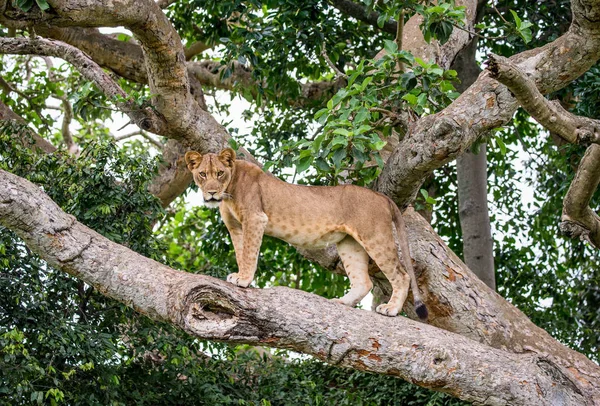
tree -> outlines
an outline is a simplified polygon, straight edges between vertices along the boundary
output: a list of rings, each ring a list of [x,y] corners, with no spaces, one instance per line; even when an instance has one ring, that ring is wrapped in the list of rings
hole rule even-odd
[[[78,219],[67,214],[35,185],[4,170],[0,172],[0,224],[16,234],[7,234],[5,246],[15,245],[16,236],[53,268],[66,272],[87,283],[79,287],[80,318],[84,318],[86,297],[93,289],[133,307],[139,312],[204,339],[294,349],[333,364],[397,377],[480,404],[596,404],[599,394],[598,366],[583,355],[561,344],[475,277],[425,220],[410,207],[405,212],[413,258],[431,315],[429,325],[416,323],[409,307],[405,309],[407,317],[385,318],[336,305],[311,294],[282,287],[242,290],[209,276],[180,272],[133,251],[176,265],[196,266],[201,262],[179,228],[167,254],[143,244],[145,232],[159,216],[145,220],[139,218],[122,229],[99,219],[131,212],[133,206],[155,214],[158,208],[141,193],[147,186],[166,208],[187,188],[191,180],[181,158],[186,149],[215,152],[231,144],[247,159],[262,158],[267,168],[284,177],[282,168],[292,165],[312,183],[354,182],[371,186],[393,198],[400,207],[432,205],[435,201],[422,188],[425,179],[447,196],[453,192],[452,182],[431,174],[467,150],[486,142],[489,132],[509,122],[520,103],[535,117],[525,100],[561,90],[592,67],[598,58],[596,2],[571,2],[572,22],[564,34],[540,47],[517,53],[510,58],[517,78],[529,77],[528,94],[506,88],[495,64],[458,97],[452,84],[457,74],[449,69],[459,53],[472,42],[478,5],[475,1],[448,3],[408,2],[384,4],[346,2],[175,2],[121,2],[34,1],[0,2],[1,22],[5,27],[0,49],[5,54],[63,58],[75,68],[54,68],[52,59],[17,59],[3,58],[4,92],[2,114],[7,154],[2,157],[3,168],[41,184],[58,203]],[[77,143],[110,136],[103,122],[114,114],[108,106],[126,114],[146,138],[161,146],[163,160],[150,185],[122,170],[109,170],[118,155],[115,149],[84,147],[85,166],[67,170],[71,156],[58,159],[51,142],[63,142],[75,156]],[[246,115],[257,120],[253,134],[230,134],[209,111],[230,106],[209,107],[203,91],[217,88],[241,95],[252,104]],[[482,36],[503,36],[493,48],[498,54],[515,50],[506,45],[519,38],[528,43],[533,38],[532,25],[514,13],[512,26],[498,9],[497,17],[483,17]],[[567,195],[579,205],[566,207],[565,220],[577,223],[574,233],[595,242],[596,216],[587,209],[596,184],[593,179]],[[268,269],[258,284],[309,285],[328,297],[344,285],[319,283],[312,267],[290,253],[285,258],[294,258],[294,271],[306,271],[291,281]],[[572,143],[596,143],[592,124],[551,128],[542,115],[539,121]],[[42,101],[51,96],[61,101],[65,126],[57,133]],[[550,254],[569,258],[577,268],[593,260],[573,254],[590,249],[574,244]],[[340,272],[335,252],[302,252],[329,270]],[[433,222],[452,247],[458,247],[455,220]],[[13,356],[26,345],[15,329],[6,336]],[[598,298],[597,289],[582,290],[582,309],[592,309]],[[584,335],[568,343],[594,355],[593,340]],[[126,146],[118,163],[149,148],[138,142]],[[94,28],[122,26],[130,29],[134,36],[103,34]],[[527,256],[511,241],[504,253],[521,264]],[[593,331],[598,317],[587,311],[579,318]],[[506,156],[506,135],[489,138]],[[438,217],[457,208],[444,200],[434,214]],[[519,112],[516,127],[538,135]],[[205,49],[213,49],[215,60],[196,60]],[[377,288],[385,294],[390,287],[375,273]],[[82,129],[72,138],[69,122],[75,118]],[[60,183],[60,177],[72,180],[73,172],[80,176],[70,187]],[[505,5],[530,14],[528,7],[518,3]],[[213,215],[199,218],[218,229]],[[6,262],[20,258],[21,245]],[[283,248],[276,246],[267,255],[277,256]],[[500,271],[511,270],[500,256]],[[515,304],[527,301],[521,295],[514,295]],[[147,132],[166,138],[164,145]],[[56,391],[44,396],[60,401]],[[583,162],[594,164],[592,151]],[[108,199],[103,205],[94,202],[99,196]],[[231,256],[222,268],[234,267]],[[552,158],[569,169],[564,158]],[[140,162],[126,164],[139,171]],[[101,195],[89,191],[107,187]],[[173,220],[182,223],[183,210]],[[78,221],[102,231],[102,236]],[[120,174],[106,181],[107,172]],[[32,86],[21,89],[26,78]],[[590,95],[581,98],[591,104]]]

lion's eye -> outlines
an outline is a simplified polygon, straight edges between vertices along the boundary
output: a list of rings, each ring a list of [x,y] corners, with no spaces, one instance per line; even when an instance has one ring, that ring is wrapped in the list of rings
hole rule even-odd
[[[222,177],[224,174],[224,172],[222,171],[218,171],[217,174],[218,177]]]
[[[206,173],[204,172],[200,172],[199,175],[200,177],[205,178],[206,178]]]

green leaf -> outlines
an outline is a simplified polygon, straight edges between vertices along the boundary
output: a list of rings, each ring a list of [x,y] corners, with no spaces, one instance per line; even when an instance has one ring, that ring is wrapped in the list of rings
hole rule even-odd
[[[28,12],[32,7],[34,3],[34,1],[32,0],[16,0],[16,4],[15,2],[16,7],[20,9],[25,12]]]
[[[416,105],[417,103],[417,97],[414,95],[410,93],[408,93],[402,97],[402,99],[407,101],[408,103],[412,105]]]
[[[385,51],[389,54],[395,54],[398,50],[398,46],[396,42],[391,40],[385,39],[384,42],[384,47]]]
[[[296,170],[299,174],[300,173],[304,172],[311,164],[313,160],[313,156],[311,155],[301,158],[296,165]]]
[[[337,134],[342,135],[346,137],[348,137],[352,136],[353,133],[352,132],[342,128],[336,128],[333,132],[333,134]]]
[[[334,153],[332,158],[336,169],[340,169],[342,160],[346,157],[346,152],[344,148],[338,148]]]
[[[348,138],[344,136],[337,136],[336,138],[335,136],[331,142],[331,147],[333,147],[337,145],[343,145],[344,147],[348,145]]]
[[[514,19],[516,24],[517,30],[521,27],[521,19],[520,19],[515,11],[511,9],[512,10],[509,10],[513,16]]]
[[[43,11],[45,11],[49,9],[50,7],[46,0],[35,0],[39,8]]]
[[[507,148],[504,142],[500,137],[496,137],[495,139],[496,143],[498,146],[502,155],[505,156],[507,151]]]
[[[381,13],[378,17],[377,20],[377,24],[379,28],[382,28],[385,24],[388,19],[386,14],[385,13]]]
[[[370,115],[369,111],[365,108],[364,107],[360,109],[356,115],[355,114],[354,120],[356,123],[360,123],[366,120]]]

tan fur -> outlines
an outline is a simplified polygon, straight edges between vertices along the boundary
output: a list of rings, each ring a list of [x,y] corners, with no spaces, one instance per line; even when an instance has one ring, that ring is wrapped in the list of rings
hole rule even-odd
[[[368,261],[370,256],[392,284],[393,292],[388,304],[379,305],[376,312],[393,317],[401,310],[409,290],[410,279],[399,259],[394,234],[397,233],[412,274],[406,234],[399,210],[388,197],[365,188],[349,185],[331,187],[321,186],[305,186],[289,184],[263,172],[257,165],[241,160],[235,160],[235,152],[228,148],[217,154],[201,154],[191,151],[186,154],[186,161],[196,183],[201,190],[205,203],[219,206],[222,217],[230,233],[235,250],[239,272],[228,275],[227,281],[246,288],[252,282],[256,269],[263,234],[274,236],[302,248],[322,248],[330,244],[336,244],[341,259],[351,284],[349,292],[337,301],[349,306],[354,306],[368,294],[372,287],[368,272]],[[412,290],[416,301],[421,299],[414,281]]]

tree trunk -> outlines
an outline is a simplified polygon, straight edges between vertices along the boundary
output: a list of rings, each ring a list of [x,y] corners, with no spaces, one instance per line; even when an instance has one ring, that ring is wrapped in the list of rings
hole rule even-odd
[[[479,148],[479,152],[475,154],[469,151],[460,156],[457,160],[458,194],[460,223],[463,237],[463,253],[464,261],[469,267],[486,285],[495,290],[496,286],[494,267],[493,245],[487,200],[487,168],[486,145],[482,144]]]

